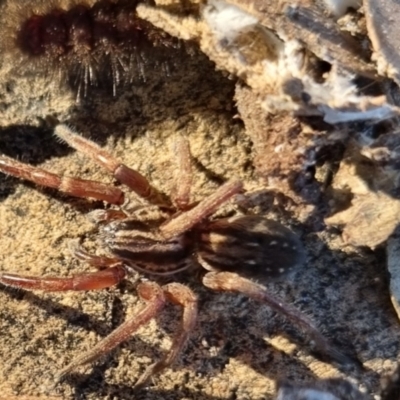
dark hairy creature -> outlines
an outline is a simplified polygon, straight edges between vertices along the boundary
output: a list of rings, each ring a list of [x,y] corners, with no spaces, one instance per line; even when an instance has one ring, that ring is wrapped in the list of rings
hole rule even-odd
[[[114,92],[121,81],[131,79],[137,76],[144,78],[146,65],[157,63],[153,48],[179,48],[181,42],[137,16],[136,10],[139,0],[83,0],[79,2],[67,0],[51,1],[37,0],[23,6],[18,1],[3,7],[4,20],[2,24],[5,51],[16,56],[27,69],[36,68],[41,71],[46,70],[62,80],[68,79],[80,94],[86,94],[89,85],[96,85],[103,77],[111,74]],[[158,61],[161,65],[164,61],[162,57]]]
[[[295,234],[280,224],[257,215],[238,215],[226,218],[213,219],[212,214],[222,205],[242,191],[242,182],[235,180],[229,181],[218,188],[213,194],[196,204],[190,202],[191,172],[191,156],[188,142],[183,137],[177,140],[175,149],[178,174],[177,185],[171,198],[167,198],[149,183],[145,177],[125,165],[94,143],[80,136],[64,125],[58,125],[55,129],[56,135],[77,150],[90,157],[107,170],[119,181],[145,200],[149,205],[128,210],[124,205],[124,193],[119,188],[98,182],[71,177],[62,177],[48,171],[25,164],[5,156],[0,156],[0,171],[7,174],[47,187],[51,187],[73,196],[102,200],[114,206],[92,212],[89,217],[100,226],[100,237],[108,255],[94,255],[79,247],[74,250],[75,256],[96,268],[95,272],[69,277],[39,277],[18,275],[6,272],[0,272],[0,284],[30,290],[58,291],[79,290],[99,290],[116,285],[135,271],[149,276],[172,275],[195,266],[199,267],[202,283],[212,290],[239,293],[266,304],[289,319],[293,324],[304,330],[318,351],[340,363],[347,364],[350,360],[325,339],[309,319],[294,308],[271,296],[262,285],[254,282],[251,278],[266,279],[287,274],[306,261],[303,246]],[[139,328],[158,315],[168,301],[183,307],[182,323],[173,339],[170,351],[160,360],[149,366],[136,383],[136,388],[144,385],[151,376],[169,366],[178,357],[195,326],[197,318],[197,295],[184,284],[174,282],[162,286],[153,281],[143,280],[137,287],[137,292],[146,304],[141,312],[126,321],[93,348],[84,353],[60,371],[56,378],[56,382],[79,366],[93,361],[110,351],[127,339]]]

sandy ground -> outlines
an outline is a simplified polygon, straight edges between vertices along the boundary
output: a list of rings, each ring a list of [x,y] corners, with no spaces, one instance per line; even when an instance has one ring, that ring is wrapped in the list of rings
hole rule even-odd
[[[1,111],[0,152],[57,173],[108,182],[114,181],[103,170],[54,138],[42,120],[51,115],[69,124],[104,147],[149,178],[152,184],[168,195],[173,185],[174,163],[170,152],[176,135],[180,133],[189,139],[195,162],[193,197],[201,200],[228,178],[237,177],[243,180],[247,190],[246,205],[248,209],[281,221],[298,233],[307,247],[308,259],[305,267],[288,281],[267,284],[271,292],[302,310],[342,350],[358,358],[364,368],[341,368],[313,353],[305,335],[267,307],[238,296],[209,292],[192,276],[178,277],[199,294],[199,323],[179,361],[154,378],[145,390],[134,392],[132,386],[142,371],[169,348],[171,336],[179,324],[180,310],[172,305],[129,340],[92,367],[80,368],[52,391],[47,391],[57,371],[137,312],[143,305],[136,295],[134,282],[128,280],[117,287],[101,291],[77,293],[34,293],[0,287],[0,397],[17,399],[54,397],[64,399],[187,399],[209,400],[230,399],[273,399],[277,381],[285,380],[295,383],[309,383],[321,378],[347,377],[373,396],[379,392],[380,377],[395,370],[400,347],[399,323],[390,302],[383,251],[363,251],[343,245],[339,230],[312,230],[299,216],[302,212],[297,208],[282,208],[257,177],[253,168],[252,144],[236,111],[234,101],[234,82],[219,72],[204,56],[177,53],[170,74],[149,70],[145,80],[119,88],[114,98],[109,89],[94,89],[78,102],[69,87],[61,88],[48,77],[35,74],[16,75],[5,60],[0,70],[0,107]],[[72,257],[68,247],[72,240],[81,239],[88,249],[96,249],[96,229],[84,216],[91,210],[103,207],[102,203],[75,199],[0,174],[0,269],[22,274],[66,276],[91,269]]]

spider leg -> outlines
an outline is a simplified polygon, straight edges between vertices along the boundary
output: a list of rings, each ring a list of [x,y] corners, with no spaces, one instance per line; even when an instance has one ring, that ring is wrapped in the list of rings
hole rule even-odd
[[[56,377],[56,383],[60,381],[64,376],[80,366],[94,361],[112,350],[121,343],[129,338],[136,330],[156,316],[163,307],[166,301],[163,290],[159,285],[153,282],[144,282],[139,285],[137,289],[140,297],[148,303],[142,311],[126,321],[116,329],[109,335],[102,340],[93,348],[71,362],[69,365],[62,369]]]
[[[17,161],[4,155],[0,155],[0,171],[4,173],[12,176],[30,181],[38,185],[46,187],[54,188],[62,192],[76,197],[91,198],[104,201],[108,203],[120,205],[124,202],[124,195],[122,191],[115,187],[95,181],[69,177],[63,177],[40,168],[23,163]]]
[[[96,268],[101,269],[105,268],[110,267],[119,263],[120,263],[120,259],[103,256],[99,256],[89,253],[81,247],[75,243],[72,243],[70,249],[73,255],[78,259],[87,263]]]
[[[203,200],[193,208],[165,222],[160,228],[160,232],[163,237],[167,239],[181,234],[188,231],[203,219],[210,215],[222,204],[241,191],[242,187],[242,183],[239,181],[229,181],[220,187],[212,194]]]
[[[177,172],[175,178],[175,185],[172,196],[173,202],[179,210],[183,210],[187,209],[189,205],[190,199],[190,191],[192,182],[191,155],[189,144],[186,138],[180,135],[174,144],[174,153],[176,156]]]
[[[137,389],[145,385],[149,378],[153,375],[160,372],[174,362],[181,352],[186,343],[189,336],[193,330],[197,320],[197,296],[187,287],[178,283],[172,283],[167,285],[163,286],[165,297],[171,302],[179,305],[183,307],[183,314],[181,326],[174,338],[170,351],[159,361],[150,365],[138,380],[133,388]]]
[[[214,290],[221,291],[235,292],[243,294],[258,301],[265,303],[274,310],[287,317],[295,326],[299,326],[307,333],[314,343],[315,347],[323,354],[343,365],[354,364],[353,360],[348,356],[340,352],[331,344],[324,337],[313,324],[310,320],[294,308],[276,299],[268,293],[263,286],[244,278],[234,273],[226,272],[209,272],[203,278],[203,284],[208,287]]]
[[[0,283],[6,286],[9,286],[21,289],[32,290],[57,291],[65,291],[72,290],[76,291],[85,290],[95,290],[107,288],[115,285],[122,281],[125,278],[126,274],[125,268],[121,265],[115,265],[107,269],[91,273],[62,278],[58,277],[41,277],[29,276],[6,273],[0,273]]]
[[[128,167],[115,158],[92,141],[86,139],[74,132],[65,125],[60,124],[55,127],[55,134],[66,142],[75,149],[91,158],[98,164],[112,173],[115,178],[120,182],[126,185],[134,191],[139,196],[153,204],[164,206],[168,206],[162,196],[148,181],[145,177],[138,172]]]

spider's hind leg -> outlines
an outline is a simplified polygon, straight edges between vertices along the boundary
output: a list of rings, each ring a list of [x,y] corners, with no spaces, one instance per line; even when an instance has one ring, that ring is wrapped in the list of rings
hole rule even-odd
[[[237,274],[228,272],[209,272],[203,278],[203,284],[207,287],[217,291],[223,291],[241,293],[255,300],[265,303],[273,309],[286,317],[296,326],[300,326],[309,337],[318,351],[323,355],[343,366],[356,365],[356,360],[340,351],[323,336],[310,320],[296,309],[281,301],[276,299],[268,293],[266,289],[261,285],[242,277]]]

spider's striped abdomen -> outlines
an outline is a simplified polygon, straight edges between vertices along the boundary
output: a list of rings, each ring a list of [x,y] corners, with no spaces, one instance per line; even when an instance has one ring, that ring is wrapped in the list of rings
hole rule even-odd
[[[236,216],[234,217],[212,221],[203,227],[198,245],[198,253],[200,262],[205,268],[218,271],[235,272],[243,276],[260,279],[273,278],[289,274],[298,266],[302,265],[305,260],[305,252],[302,244],[296,235],[280,223],[257,216]]]

